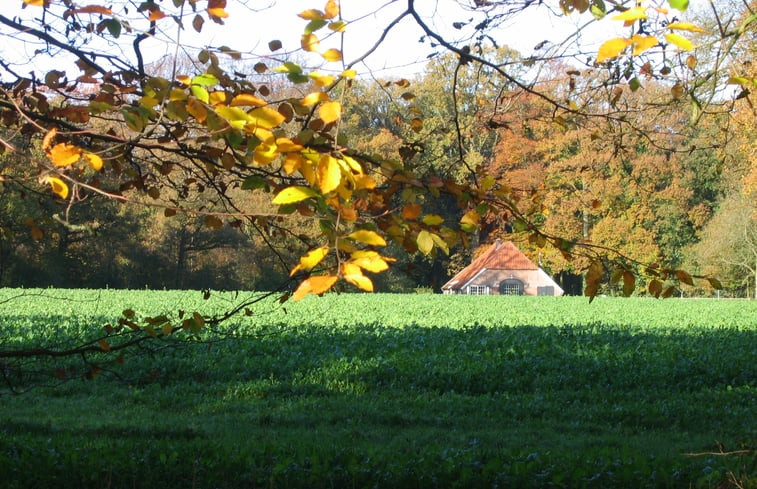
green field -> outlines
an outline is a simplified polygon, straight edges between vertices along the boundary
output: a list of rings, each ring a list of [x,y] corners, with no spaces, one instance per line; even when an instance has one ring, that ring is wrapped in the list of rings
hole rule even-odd
[[[612,299],[548,298],[417,295],[344,295],[314,297],[281,306],[272,299],[255,305],[250,316],[239,315],[203,337],[205,342],[155,340],[160,349],[127,351],[121,364],[89,381],[76,378],[63,382],[47,375],[62,364],[47,359],[23,365],[40,371],[22,387],[52,381],[57,387],[36,387],[18,396],[0,390],[0,488],[57,487],[194,487],[198,488],[317,487],[585,487],[610,488],[678,487],[682,488],[757,487],[757,301]],[[0,351],[32,345],[76,344],[101,333],[104,323],[114,324],[127,307],[138,314],[176,316],[179,309],[212,317],[248,296],[215,293],[206,301],[199,292],[26,290],[0,290]]]

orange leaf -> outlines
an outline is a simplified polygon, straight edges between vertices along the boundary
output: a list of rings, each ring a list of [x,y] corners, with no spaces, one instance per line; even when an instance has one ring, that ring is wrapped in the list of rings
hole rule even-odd
[[[156,9],[150,11],[149,20],[152,21],[150,22],[159,20],[167,16],[166,15],[166,14],[161,11],[162,10],[156,8]]]
[[[24,4],[29,5],[36,6],[40,6],[40,7],[44,6],[44,0],[24,0]]]
[[[197,121],[201,123],[205,121],[207,117],[207,109],[199,100],[195,98],[191,98],[187,103],[186,108],[188,113],[194,117]]]
[[[230,104],[232,106],[248,106],[261,107],[267,105],[267,102],[264,100],[251,94],[239,94],[233,98]]]
[[[93,14],[112,15],[113,13],[111,9],[104,7],[96,5],[92,5],[83,7],[69,10],[64,13],[64,18],[68,17],[75,14]]]
[[[82,152],[81,148],[75,146],[68,143],[59,143],[50,149],[47,155],[56,167],[66,167],[75,164],[80,159]]]
[[[103,351],[108,352],[112,349],[111,348],[108,342],[104,339],[97,340],[100,347]]]
[[[47,132],[45,136],[43,138],[41,147],[43,151],[47,151],[48,150],[57,134],[57,128],[52,128],[51,130]]]
[[[409,204],[402,208],[402,216],[404,219],[411,220],[417,219],[420,215],[422,210],[421,205],[417,204]]]
[[[342,107],[340,103],[336,101],[331,101],[323,104],[319,109],[319,116],[326,124],[334,122],[338,120],[341,116],[342,111]]]
[[[301,283],[295,291],[292,297],[294,302],[300,300],[310,293],[317,294],[322,294],[331,289],[338,279],[338,276],[315,276],[307,279]]]

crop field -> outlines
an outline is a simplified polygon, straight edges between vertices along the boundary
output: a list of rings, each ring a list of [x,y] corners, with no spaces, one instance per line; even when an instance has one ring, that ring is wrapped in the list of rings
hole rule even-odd
[[[320,487],[685,488],[757,487],[757,301],[598,298],[591,304],[583,298],[410,295],[332,294],[281,305],[273,298],[262,301],[196,339],[153,340],[157,348],[126,350],[120,363],[87,381],[81,376],[41,375],[80,363],[80,359],[40,359],[22,364],[41,373],[16,385],[25,391],[15,395],[0,383],[0,488],[101,488],[168,487],[197,488]],[[105,324],[115,324],[127,308],[138,317],[161,314],[176,319],[180,310],[212,318],[251,295],[213,292],[207,300],[197,291],[0,290],[0,352],[40,346],[76,345],[102,334]],[[11,362],[0,365],[5,376],[12,375]]]

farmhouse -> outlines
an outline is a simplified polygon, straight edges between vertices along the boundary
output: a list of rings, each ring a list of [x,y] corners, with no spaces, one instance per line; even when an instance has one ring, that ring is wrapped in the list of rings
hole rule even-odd
[[[488,250],[478,257],[469,265],[457,274],[442,287],[443,294],[505,295],[559,296],[563,294],[563,289],[548,275],[528,258],[510,241],[503,243],[498,239]]]

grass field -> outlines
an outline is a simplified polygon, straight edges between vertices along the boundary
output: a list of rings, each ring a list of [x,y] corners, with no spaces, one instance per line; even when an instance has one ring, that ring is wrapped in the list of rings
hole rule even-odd
[[[251,316],[237,316],[200,342],[166,342],[159,352],[135,351],[124,354],[124,364],[89,381],[75,378],[53,388],[39,387],[17,396],[0,390],[0,488],[58,487],[166,487],[229,488],[284,487],[509,487],[684,488],[757,487],[757,301],[610,299],[498,297],[419,295],[354,295],[312,297],[282,306],[272,300],[257,304]],[[115,322],[127,307],[140,314],[176,316],[178,309],[212,316],[246,296],[215,293],[206,301],[199,292],[0,290],[0,351],[35,344],[75,344],[102,332],[103,324]],[[46,359],[33,365],[44,373],[60,366]]]

